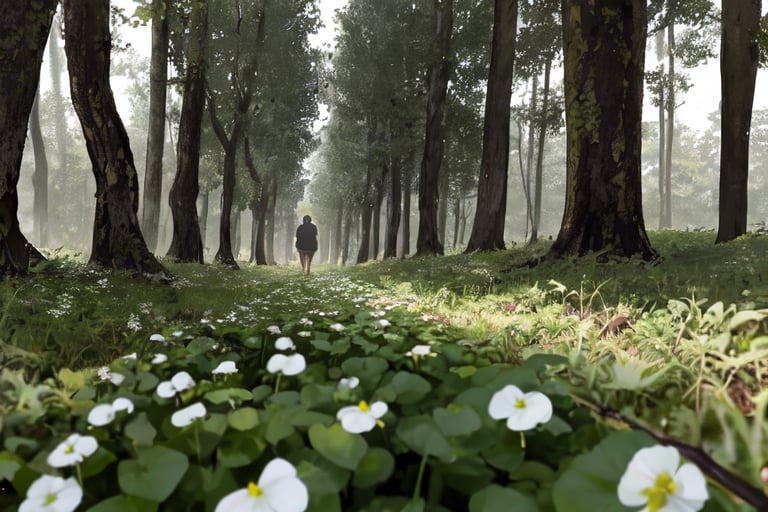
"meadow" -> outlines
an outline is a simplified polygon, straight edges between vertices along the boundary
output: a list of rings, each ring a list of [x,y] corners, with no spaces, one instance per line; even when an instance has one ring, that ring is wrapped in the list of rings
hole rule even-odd
[[[650,510],[747,511],[768,506],[765,493],[768,446],[766,371],[768,312],[768,237],[757,233],[717,246],[712,232],[657,232],[650,236],[662,258],[655,262],[613,260],[600,254],[555,261],[543,260],[548,242],[491,253],[380,261],[345,267],[316,265],[312,276],[304,277],[297,266],[243,266],[239,272],[217,265],[167,265],[169,276],[162,278],[90,269],[77,257],[57,251],[30,276],[0,282],[0,482],[0,511],[30,504],[44,481],[78,495],[77,510],[219,510],[226,498],[257,501],[276,466],[294,493],[307,499],[286,510],[499,510],[513,502],[522,511],[638,510],[629,497],[633,460],[663,445],[693,464],[706,480],[685,481],[692,467],[675,462],[640,492]],[[54,460],[63,443],[71,453],[84,437],[90,448],[64,465]],[[70,494],[45,494],[64,506]]]

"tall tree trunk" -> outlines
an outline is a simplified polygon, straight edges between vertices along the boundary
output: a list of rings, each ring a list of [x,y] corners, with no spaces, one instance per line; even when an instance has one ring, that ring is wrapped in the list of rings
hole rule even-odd
[[[547,113],[549,109],[549,102],[551,69],[552,59],[548,58],[545,63],[543,93],[541,108],[542,115],[537,126],[538,132],[538,142],[534,181],[533,219],[530,240],[532,242],[537,242],[540,225],[542,205],[543,165],[544,152],[547,132]]]
[[[163,154],[165,138],[165,114],[169,36],[167,9],[167,2],[163,1],[152,2],[152,33],[150,75],[149,111],[142,211],[142,221],[141,225],[148,247],[153,251],[157,249],[162,190],[163,164]]]
[[[349,258],[350,239],[352,230],[353,214],[354,209],[346,207],[344,212],[345,218],[342,239],[341,256],[341,264],[345,265]]]
[[[655,257],[644,227],[641,194],[641,123],[644,61],[647,25],[647,9],[645,0],[632,0],[618,3],[612,0],[564,0],[562,4],[565,77],[567,149],[566,201],[560,232],[548,255],[556,257],[565,254],[583,254],[590,251],[603,251],[626,257],[638,254],[647,260]]]
[[[411,201],[412,179],[413,159],[408,159],[405,167],[405,171],[403,180],[402,201],[402,231],[401,252],[400,257],[405,259],[410,253],[410,240],[411,234],[410,223]]]
[[[0,275],[26,273],[29,266],[43,259],[42,255],[30,244],[21,232],[18,217],[18,198],[17,187],[30,114],[39,83],[41,63],[57,2],[53,0],[39,1],[19,1],[0,3],[0,88],[3,92],[0,96],[0,192]]]
[[[397,241],[401,218],[402,182],[402,160],[399,156],[395,156],[391,159],[390,172],[390,192],[388,196],[389,203],[387,227],[384,254],[384,259],[397,257]]]
[[[266,219],[265,248],[265,255],[267,264],[272,265],[276,264],[274,247],[275,243],[274,241],[276,228],[277,190],[277,176],[273,174],[271,178],[269,190],[269,199],[267,208]]]
[[[41,127],[39,109],[40,96],[38,87],[31,113],[29,130],[34,152],[35,168],[32,182],[34,190],[33,209],[33,217],[34,233],[38,243],[43,247],[48,246],[48,162]]]
[[[669,82],[670,86],[666,106],[667,112],[666,116],[667,126],[665,133],[666,138],[665,143],[664,188],[664,228],[672,229],[671,190],[672,158],[675,126],[674,126],[676,103],[676,92],[675,85],[676,81],[675,60],[675,39],[674,24],[670,23],[667,28],[668,40],[668,50]]]
[[[728,241],[746,233],[748,196],[748,161],[751,118],[759,51],[756,36],[759,30],[761,7],[761,0],[727,0],[722,6],[721,79],[722,98],[721,117],[721,145],[719,197],[719,222],[716,243]]]
[[[57,22],[61,18],[55,15],[49,39],[49,51],[48,56],[50,64],[51,84],[52,93],[54,100],[54,110],[56,146],[58,158],[58,173],[61,175],[66,175],[67,167],[67,149],[69,137],[67,131],[64,97],[62,91],[61,80],[61,76],[65,69],[62,64],[61,51],[59,44],[61,37],[61,31]]]
[[[343,240],[343,219],[346,208],[339,206],[336,211],[336,215],[334,231],[333,243],[331,247],[330,258],[329,263],[337,265],[340,263],[340,257]]]
[[[364,201],[360,208],[361,227],[360,240],[356,263],[366,263],[370,258],[370,242],[371,232],[372,216],[374,208],[371,201]]]
[[[447,173],[444,173],[441,177],[439,185],[438,217],[438,237],[440,241],[446,241],[448,203],[449,197],[449,182]]]
[[[206,191],[199,193],[200,201],[200,209],[199,224],[200,238],[202,243],[203,251],[204,251],[206,246],[207,228],[207,224],[209,212],[209,200],[210,192],[206,190]]]
[[[381,234],[381,208],[384,201],[385,193],[385,185],[389,171],[388,166],[383,166],[381,174],[375,187],[375,199],[374,208],[372,213],[371,246],[371,259],[375,260],[378,259],[379,253]]]
[[[538,76],[534,75],[532,79],[531,110],[532,115],[529,121],[525,165],[525,188],[530,196],[533,191],[532,174],[534,169],[535,145],[535,137],[537,125],[536,120],[536,113],[539,107],[538,102]],[[530,221],[531,233],[530,242],[534,241],[533,236],[534,230],[534,206],[529,197],[527,204],[527,216]]]
[[[138,178],[127,133],[117,111],[109,80],[111,41],[109,22],[109,0],[64,0],[65,46],[70,77],[70,85],[72,100],[81,124],[96,183],[96,203],[92,247],[89,263],[101,267],[139,270],[143,272],[156,273],[164,269],[148,249],[139,226],[138,215],[139,189]]]
[[[659,229],[663,229],[666,221],[666,214],[665,210],[666,204],[666,195],[665,191],[666,181],[666,152],[665,147],[667,139],[666,134],[666,109],[665,107],[666,89],[663,83],[660,87],[659,122],[659,149],[658,156],[659,174],[658,178],[659,212]]]
[[[203,196],[203,208],[202,231],[198,219],[196,203],[199,190],[199,163],[201,128],[205,104],[205,72],[204,45],[207,38],[208,28],[208,5],[206,0],[193,2],[189,24],[190,28],[189,46],[187,51],[188,59],[183,91],[182,106],[177,145],[177,167],[175,177],[170,191],[169,202],[173,220],[173,237],[167,256],[178,261],[202,263],[208,212],[208,191]]]
[[[504,239],[509,151],[509,133],[511,86],[513,74],[518,6],[517,0],[495,0],[491,61],[487,89],[483,141],[476,211],[472,229],[466,252],[501,249],[505,247]]]
[[[417,239],[417,256],[423,256],[443,254],[443,247],[438,235],[437,219],[439,194],[439,179],[444,147],[444,122],[448,82],[451,70],[450,53],[450,45],[453,20],[453,0],[434,0],[435,30],[435,44],[438,60],[430,67],[426,117],[425,145],[421,164],[419,186],[419,223]]]
[[[460,226],[461,218],[460,220],[461,212],[461,199],[458,195],[454,198],[453,205],[453,237],[452,248],[453,250],[457,249]]]
[[[269,198],[269,190],[267,184],[261,179],[255,166],[250,148],[250,138],[246,135],[244,141],[244,150],[246,167],[250,176],[256,185],[259,191],[259,197],[253,210],[253,225],[252,230],[253,238],[251,246],[251,261],[255,261],[257,265],[267,265],[265,250],[265,236],[266,216]]]

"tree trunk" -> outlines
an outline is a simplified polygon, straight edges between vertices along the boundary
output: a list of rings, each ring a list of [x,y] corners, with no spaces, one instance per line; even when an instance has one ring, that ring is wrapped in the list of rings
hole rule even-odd
[[[371,245],[371,259],[375,260],[378,259],[379,253],[381,234],[381,208],[384,201],[385,193],[385,185],[389,171],[388,166],[383,166],[382,172],[378,180],[377,186],[375,188],[375,202],[372,214]]]
[[[373,209],[374,211],[373,204],[369,201],[364,201],[360,208],[361,225],[360,242],[357,256],[356,263],[366,263],[370,258],[370,244],[372,217]]]
[[[446,241],[448,203],[449,187],[449,182],[447,173],[444,173],[441,177],[439,185],[438,216],[438,239],[442,241]]]
[[[269,199],[266,214],[265,252],[265,256],[267,264],[272,265],[276,264],[274,246],[277,201],[277,177],[272,174],[269,191]]]
[[[25,1],[3,2],[0,6],[0,90],[0,129],[3,135],[0,139],[0,275],[26,273],[29,266],[43,259],[42,255],[30,244],[20,230],[18,216],[18,198],[17,189],[29,118],[39,83],[41,63],[57,2],[53,0],[39,1]]]
[[[29,125],[30,137],[32,142],[35,162],[35,169],[32,181],[34,190],[33,209],[33,217],[34,233],[38,243],[42,247],[48,246],[48,162],[40,123],[39,104],[39,87],[33,105]]]
[[[671,192],[672,158],[674,135],[674,124],[676,105],[676,94],[675,85],[676,81],[675,60],[675,41],[674,24],[670,23],[667,28],[668,40],[668,48],[669,81],[670,87],[668,93],[668,98],[666,104],[666,120],[667,126],[665,132],[666,139],[664,146],[665,151],[664,178],[664,219],[663,228],[672,229]]]
[[[517,0],[495,0],[491,61],[487,89],[481,162],[476,211],[472,229],[466,251],[503,249],[507,191],[507,179],[509,152],[509,133],[511,86],[513,73],[518,5]]]
[[[410,238],[411,236],[410,223],[412,172],[411,170],[413,162],[409,159],[405,168],[405,173],[403,181],[402,200],[402,207],[403,211],[402,216],[402,231],[401,252],[400,257],[403,258],[407,257],[410,253]]]
[[[538,126],[538,142],[534,184],[535,188],[534,193],[533,217],[530,241],[537,242],[541,218],[542,200],[543,172],[543,162],[545,145],[547,130],[546,119],[549,108],[550,80],[552,59],[548,58],[545,63],[543,93],[541,109],[543,113]]]
[[[437,219],[439,194],[439,179],[444,147],[444,119],[448,82],[451,70],[450,53],[450,45],[453,20],[453,0],[434,0],[435,24],[435,45],[439,61],[431,66],[429,76],[429,87],[427,101],[425,143],[420,172],[419,189],[419,225],[417,239],[417,256],[423,256],[443,254],[443,247],[438,235]]]
[[[163,154],[165,138],[165,113],[169,35],[167,9],[167,1],[152,2],[152,33],[150,75],[149,111],[142,211],[142,221],[141,225],[148,247],[153,251],[157,249],[162,189],[163,165]]]
[[[329,263],[337,265],[340,263],[340,257],[343,240],[343,217],[346,209],[341,206],[337,208],[336,215],[334,233],[334,241],[331,247],[330,258]]]
[[[92,249],[89,263],[101,267],[137,270],[156,274],[164,269],[148,249],[139,226],[138,215],[139,189],[138,178],[127,133],[117,111],[109,80],[111,41],[109,22],[109,0],[64,0],[65,46],[70,77],[71,97],[83,130],[96,184],[96,209],[94,219]]]
[[[58,23],[59,17],[55,15],[49,38],[49,49],[48,56],[50,63],[51,87],[54,100],[55,135],[56,139],[56,146],[58,157],[57,167],[59,175],[66,175],[67,167],[67,147],[69,136],[67,132],[66,117],[64,106],[65,99],[62,93],[61,80],[61,76],[64,69],[61,60],[61,50],[59,46],[59,41],[61,38],[61,32]]]
[[[384,253],[383,258],[396,258],[397,254],[397,241],[401,218],[402,180],[402,158],[395,156],[391,159],[390,172],[390,188],[388,214],[389,212],[387,227]]]
[[[719,198],[719,222],[716,243],[728,241],[746,233],[748,194],[748,163],[751,117],[759,52],[756,35],[759,31],[761,15],[761,0],[729,0],[722,5],[721,80],[722,99],[721,116],[721,146]]]
[[[623,3],[610,0],[563,1],[563,20],[567,145],[566,201],[560,232],[548,256],[584,254],[590,251],[602,251],[625,257],[639,254],[646,260],[656,258],[644,228],[641,194],[641,123],[644,63],[647,23],[647,9],[645,0],[630,0]]]
[[[202,232],[199,224],[196,203],[199,190],[199,164],[201,127],[205,104],[205,72],[204,45],[207,38],[208,26],[208,6],[206,0],[194,2],[190,19],[190,34],[187,67],[183,90],[182,106],[177,145],[177,168],[173,184],[170,191],[169,202],[173,219],[173,233],[172,240],[167,256],[178,261],[204,263],[203,254],[208,211],[208,191],[203,196],[204,203],[202,225]]]
[[[199,227],[201,243],[202,243],[203,253],[205,250],[206,244],[207,228],[207,224],[209,209],[209,199],[210,191],[205,191],[199,194],[201,207],[200,208]]]
[[[351,232],[353,217],[353,208],[345,208],[345,216],[343,233],[342,237],[341,258],[341,265],[345,265],[349,258],[349,252]]]
[[[659,123],[659,149],[658,156],[659,174],[658,178],[659,212],[659,229],[663,229],[665,225],[666,217],[665,207],[666,203],[666,195],[665,191],[666,181],[666,154],[665,147],[667,139],[666,134],[666,128],[665,87],[662,82],[660,86]]]

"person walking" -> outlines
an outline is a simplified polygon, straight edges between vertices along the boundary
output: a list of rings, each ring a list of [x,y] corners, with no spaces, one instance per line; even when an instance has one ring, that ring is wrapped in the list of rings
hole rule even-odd
[[[304,275],[309,275],[312,258],[318,247],[317,234],[318,234],[317,227],[311,222],[312,220],[308,214],[303,217],[302,224],[297,228],[296,235],[296,248],[298,251]]]

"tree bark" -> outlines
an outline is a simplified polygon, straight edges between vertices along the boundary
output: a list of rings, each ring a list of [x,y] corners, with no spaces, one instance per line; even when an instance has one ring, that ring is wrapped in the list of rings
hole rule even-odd
[[[671,190],[672,159],[674,136],[675,129],[674,125],[676,105],[676,94],[675,85],[676,81],[675,60],[675,39],[674,24],[670,23],[667,28],[669,49],[668,51],[669,79],[670,87],[668,92],[667,111],[667,122],[665,148],[664,183],[664,228],[672,229]]]
[[[29,130],[34,152],[35,168],[33,179],[34,196],[33,203],[34,231],[37,243],[44,248],[48,245],[48,180],[49,173],[47,156],[41,128],[39,109],[39,103],[40,97],[38,88],[31,113]]]
[[[494,22],[491,59],[487,89],[481,162],[476,211],[472,229],[466,252],[503,249],[505,245],[504,239],[509,151],[509,133],[511,86],[513,74],[518,6],[517,0],[495,0]]]
[[[28,0],[0,3],[0,98],[0,130],[3,135],[0,139],[0,276],[27,272],[28,268],[44,258],[27,240],[20,230],[18,215],[18,197],[17,188],[30,113],[38,87],[43,54],[57,3],[55,0],[37,1]]]
[[[538,142],[534,182],[533,220],[530,238],[531,242],[537,242],[541,219],[542,199],[543,173],[543,162],[547,129],[547,113],[549,109],[549,102],[551,69],[552,59],[548,58],[545,63],[543,93],[541,110],[542,116],[538,125]]]
[[[190,34],[187,66],[183,90],[182,108],[177,145],[177,167],[175,177],[170,191],[169,202],[173,220],[173,233],[172,240],[167,256],[178,261],[204,263],[204,228],[207,218],[207,206],[208,192],[204,196],[204,205],[203,230],[201,234],[196,204],[199,191],[199,166],[201,127],[205,104],[205,82],[206,66],[204,56],[204,45],[207,38],[208,26],[208,5],[206,0],[194,1],[190,21]]]
[[[392,157],[390,167],[390,182],[389,205],[388,212],[389,214],[386,235],[385,246],[383,258],[395,258],[397,255],[397,241],[401,218],[402,180],[402,159],[396,155]]]
[[[748,194],[748,162],[751,119],[759,52],[756,36],[760,29],[761,0],[729,0],[722,5],[721,80],[722,105],[721,112],[721,147],[719,197],[719,219],[717,243],[731,240],[746,233]]]
[[[165,114],[169,36],[167,10],[167,1],[157,1],[152,3],[152,33],[150,75],[149,110],[146,157],[142,210],[142,228],[148,247],[153,251],[157,249],[161,200],[162,196],[163,159],[165,136]]]
[[[329,263],[337,265],[340,263],[341,248],[343,240],[343,221],[345,209],[343,206],[339,206],[336,211],[336,215],[334,232],[333,243],[331,247]]]
[[[566,254],[584,254],[590,251],[600,251],[626,257],[638,254],[647,260],[657,256],[647,237],[643,219],[641,193],[641,123],[644,63],[647,23],[647,9],[645,0],[618,2],[611,0],[563,0],[563,16],[567,149],[566,203],[560,230],[548,256],[556,257]]]
[[[438,236],[438,224],[439,178],[444,149],[444,122],[448,82],[451,70],[450,45],[453,20],[453,0],[434,0],[435,22],[435,43],[438,61],[431,66],[429,76],[429,88],[427,102],[425,143],[420,172],[419,189],[419,225],[417,239],[417,256],[425,256],[443,254],[443,246]]]
[[[65,23],[65,48],[69,70],[72,101],[81,124],[96,183],[96,209],[94,219],[92,248],[89,264],[107,268],[130,269],[151,273],[158,273],[164,269],[148,249],[140,229],[137,213],[139,196],[138,178],[127,133],[117,111],[109,80],[111,41],[109,22],[109,0],[65,0],[63,4]]]
[[[410,239],[411,235],[410,222],[411,200],[412,180],[412,168],[413,162],[409,159],[406,164],[403,182],[402,197],[402,231],[401,250],[400,257],[405,259],[410,253]]]

